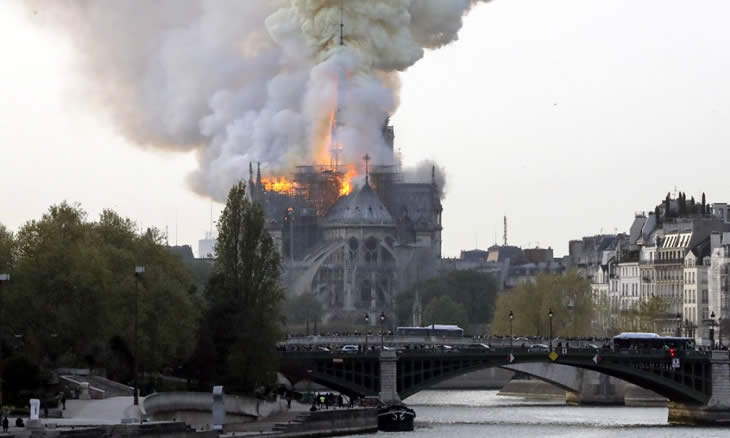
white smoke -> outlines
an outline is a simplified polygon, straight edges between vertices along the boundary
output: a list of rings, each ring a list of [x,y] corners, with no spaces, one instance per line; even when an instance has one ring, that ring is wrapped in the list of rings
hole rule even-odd
[[[118,3],[93,0],[23,0],[33,18],[40,26],[56,28],[69,37],[81,56],[79,70],[88,99],[106,110],[121,133],[135,143],[148,147],[197,152],[199,167],[188,179],[191,188],[199,194],[223,200],[231,184],[248,175],[248,162],[259,161],[265,169],[286,170],[298,163],[320,160],[327,151],[331,117],[339,105],[341,130],[337,138],[344,146],[343,161],[354,162],[366,152],[381,161],[388,159],[381,134],[383,121],[398,108],[399,74],[423,57],[424,49],[437,48],[456,40],[463,17],[479,0],[268,0],[264,1],[180,0],[126,0]],[[345,46],[339,45],[341,15],[345,25]]]

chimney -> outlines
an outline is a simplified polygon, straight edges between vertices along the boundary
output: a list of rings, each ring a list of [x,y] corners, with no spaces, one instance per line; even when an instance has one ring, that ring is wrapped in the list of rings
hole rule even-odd
[[[722,243],[722,235],[721,233],[717,231],[713,231],[710,236],[711,250],[714,250],[713,251],[717,248],[721,247]]]

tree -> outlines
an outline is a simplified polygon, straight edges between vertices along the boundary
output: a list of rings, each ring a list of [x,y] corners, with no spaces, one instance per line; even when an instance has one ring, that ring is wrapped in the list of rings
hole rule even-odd
[[[307,292],[295,297],[291,297],[286,300],[285,309],[285,314],[289,323],[302,324],[309,322],[320,321],[323,314],[323,306],[311,292]]]
[[[424,312],[432,300],[438,297],[447,296],[464,308],[467,313],[467,325],[487,324],[492,318],[498,287],[493,276],[475,271],[453,271],[438,277],[419,282],[396,297],[396,312],[399,323],[403,325],[410,325],[414,300],[417,291],[420,298]],[[468,325],[462,328],[468,329]]]
[[[702,194],[701,204],[702,206],[702,213],[705,214],[706,212],[706,205],[707,205],[706,201],[706,197],[704,191]]]
[[[273,383],[276,375],[276,358],[274,345],[280,338],[279,318],[283,292],[279,284],[280,260],[272,239],[265,227],[264,213],[260,205],[249,201],[245,194],[245,183],[240,182],[230,189],[226,205],[218,222],[218,238],[216,244],[216,258],[212,274],[206,289],[209,307],[206,318],[216,353],[215,375],[233,391],[252,392],[260,385]]]
[[[594,304],[590,284],[573,270],[563,275],[538,275],[535,282],[526,282],[500,296],[497,303],[492,329],[493,334],[505,335],[509,333],[509,312],[513,311],[513,335],[546,336],[549,330],[549,310],[553,310],[553,335],[558,336],[566,336],[575,337],[593,334]]]
[[[2,274],[10,272],[14,263],[15,249],[15,240],[13,234],[6,229],[5,226],[0,223],[0,274]]]
[[[423,321],[425,325],[440,324],[453,324],[462,327],[467,327],[469,323],[469,319],[467,312],[462,304],[456,302],[448,296],[445,295],[434,298],[424,309]]]
[[[130,376],[132,370],[124,370],[131,362],[120,349],[122,345],[133,345],[133,322],[135,297],[139,304],[139,339],[141,364],[143,368],[157,370],[186,358],[192,349],[201,303],[190,292],[192,284],[189,273],[178,259],[169,253],[158,230],[152,229],[144,236],[137,236],[134,222],[106,209],[96,222],[89,221],[85,211],[78,205],[64,202],[53,206],[38,220],[32,220],[23,225],[15,237],[12,283],[3,292],[3,326],[6,332],[23,334],[24,344],[22,354],[33,363],[44,366],[62,365],[71,366],[108,365],[113,375],[122,378]],[[146,272],[139,284],[139,295],[135,293],[134,268],[136,264],[146,265]]]
[[[645,300],[640,301],[634,311],[639,320],[639,327],[641,331],[650,332],[656,332],[658,329],[656,321],[664,317],[668,309],[670,304],[667,300],[657,296],[652,296]]]

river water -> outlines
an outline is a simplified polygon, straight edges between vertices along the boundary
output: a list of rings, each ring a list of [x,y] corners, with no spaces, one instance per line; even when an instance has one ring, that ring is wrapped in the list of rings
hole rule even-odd
[[[561,401],[557,401],[498,396],[496,391],[441,391],[422,391],[404,401],[417,412],[415,433],[392,433],[387,435],[414,438],[434,438],[439,437],[462,438],[493,438],[569,437],[592,438],[596,437],[647,438],[730,437],[730,428],[702,428],[671,426],[667,423],[667,408],[593,407],[569,406]]]

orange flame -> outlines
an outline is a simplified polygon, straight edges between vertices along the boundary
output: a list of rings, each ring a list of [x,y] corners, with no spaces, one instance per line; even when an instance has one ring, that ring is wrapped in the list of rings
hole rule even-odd
[[[351,194],[352,189],[352,179],[356,174],[354,165],[349,165],[341,184],[339,195],[344,196]]]
[[[279,193],[291,193],[297,187],[296,183],[289,180],[283,176],[279,176],[281,177],[262,178],[262,183],[267,191],[273,191]]]

